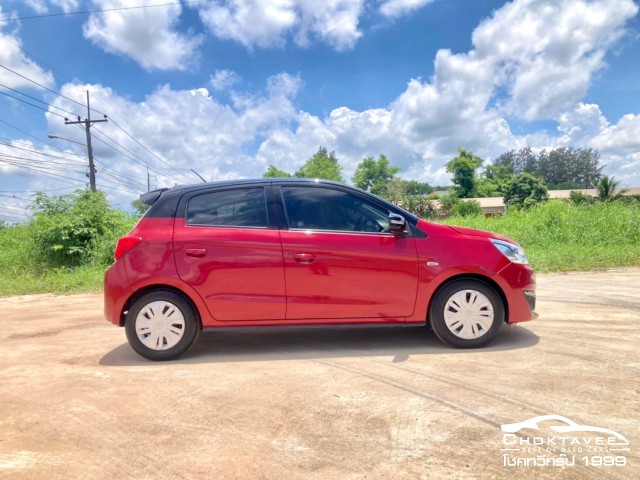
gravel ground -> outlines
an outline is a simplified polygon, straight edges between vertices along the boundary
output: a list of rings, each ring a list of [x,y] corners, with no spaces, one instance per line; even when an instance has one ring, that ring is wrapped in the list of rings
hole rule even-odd
[[[503,330],[490,348],[462,352],[443,346],[429,329],[303,330],[208,333],[200,337],[196,345],[181,360],[156,364],[138,357],[126,343],[124,330],[108,324],[102,316],[102,295],[94,294],[66,296],[36,295],[0,299],[0,478],[81,478],[267,478],[288,479],[459,478],[640,479],[640,380],[640,295],[640,268],[539,276],[538,320]],[[559,420],[543,421],[540,430],[525,429],[506,437],[500,425],[551,414],[564,416],[576,423],[613,430],[629,441],[627,445],[608,446],[612,434],[592,432],[558,434],[552,428]],[[556,466],[508,466],[519,459],[556,462]],[[558,458],[573,460],[576,465],[560,468]],[[600,462],[615,462],[625,466],[596,466]],[[571,436],[564,447],[558,438]]]

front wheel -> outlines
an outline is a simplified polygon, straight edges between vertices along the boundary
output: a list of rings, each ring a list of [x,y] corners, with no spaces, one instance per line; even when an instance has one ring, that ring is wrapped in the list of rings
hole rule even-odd
[[[468,279],[455,281],[441,289],[433,300],[430,312],[430,323],[437,336],[446,343],[457,348],[476,348],[485,346],[495,338],[505,319],[505,307],[501,298],[493,288],[481,281]]]
[[[128,311],[125,322],[125,330],[130,346],[140,355],[151,360],[171,360],[180,356],[192,345],[199,331],[195,312],[189,303],[180,295],[174,292],[163,290],[156,290],[148,293],[139,298]]]

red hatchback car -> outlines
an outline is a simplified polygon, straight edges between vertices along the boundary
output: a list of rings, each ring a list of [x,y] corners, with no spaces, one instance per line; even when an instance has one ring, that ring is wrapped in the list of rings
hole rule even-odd
[[[172,360],[188,350],[200,332],[216,328],[395,324],[399,326],[431,326],[439,338],[453,347],[470,348],[486,346],[497,334],[502,324],[535,319],[535,276],[520,246],[507,238],[484,231],[429,223],[382,199],[358,189],[329,181],[294,179],[264,179],[212,183],[157,190],[140,196],[150,208],[130,233],[118,241],[114,264],[105,274],[105,316],[112,324],[125,327],[129,343],[138,354],[153,360]]]

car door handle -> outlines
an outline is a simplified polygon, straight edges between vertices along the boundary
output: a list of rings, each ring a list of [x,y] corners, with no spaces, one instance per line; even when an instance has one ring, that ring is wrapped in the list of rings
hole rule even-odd
[[[297,253],[292,255],[297,262],[307,264],[314,262],[316,258],[315,255],[307,253]]]
[[[186,250],[186,255],[192,257],[200,258],[205,256],[207,254],[207,250],[203,248],[189,248],[187,249]]]

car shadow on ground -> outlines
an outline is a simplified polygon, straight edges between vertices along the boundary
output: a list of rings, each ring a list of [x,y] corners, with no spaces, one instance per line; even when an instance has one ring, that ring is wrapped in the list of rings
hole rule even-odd
[[[193,364],[199,363],[242,362],[277,360],[338,358],[379,356],[394,357],[394,362],[406,361],[411,355],[462,354],[467,351],[452,348],[442,343],[430,329],[422,327],[398,328],[374,328],[300,329],[233,331],[206,332],[200,335],[195,344],[189,351],[177,360],[169,362],[152,362],[137,355],[126,342],[107,353],[99,362],[102,366],[160,365],[170,363]],[[540,339],[537,335],[525,328],[518,326],[503,328],[496,339],[481,351],[502,351],[526,348],[536,345]]]

